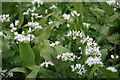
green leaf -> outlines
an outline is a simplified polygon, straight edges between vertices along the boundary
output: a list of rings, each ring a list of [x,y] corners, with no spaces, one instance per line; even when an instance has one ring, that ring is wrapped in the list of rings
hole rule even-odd
[[[107,68],[99,67],[99,69],[103,75],[104,77],[109,78],[119,78],[116,73],[106,69]]]
[[[26,73],[26,69],[22,67],[17,67],[12,69],[11,68],[10,72],[17,72]]]
[[[40,32],[38,37],[36,39],[39,43],[39,40],[47,40],[50,36],[53,28],[56,26],[61,24],[61,22],[57,21],[54,22],[46,27]]]
[[[119,44],[120,42],[120,34],[116,33],[114,34],[113,34],[109,37],[107,37],[108,41],[114,44]]]
[[[55,48],[56,52],[57,50],[58,55],[66,52],[71,52],[71,51],[64,47],[62,46],[59,45],[55,46]]]
[[[106,19],[105,18],[105,22],[114,22],[119,16],[120,15],[116,12],[115,14],[110,17]]]
[[[104,49],[100,50],[100,51],[102,55],[102,61],[104,61],[105,60],[107,55],[108,55],[108,49]]]
[[[19,20],[19,24],[18,27],[21,27],[24,21],[24,17],[22,13],[22,11],[20,11],[18,19]]]
[[[35,79],[36,78],[40,68],[40,66],[36,66],[27,76],[26,79],[33,78]]]
[[[102,9],[96,8],[97,9],[92,9],[93,14],[94,13],[97,13],[101,15],[104,15],[104,11]]]
[[[40,56],[44,58],[45,60],[49,61],[53,60],[51,58],[51,56],[54,57],[58,54],[57,53],[54,48],[53,48],[48,45],[44,44],[44,46],[43,44],[40,50]]]
[[[110,27],[108,26],[103,25],[105,26],[101,27],[99,31],[100,31],[100,33],[106,36],[107,36],[108,32]]]
[[[44,27],[46,22],[48,18],[48,17],[52,15],[52,14],[53,13],[49,14],[41,19],[39,22],[42,27]]]
[[[34,65],[35,63],[35,56],[33,51],[28,43],[19,43],[20,57],[22,61],[24,67],[25,66]]]
[[[54,72],[43,68],[40,68],[39,72],[39,76],[38,74],[39,78],[57,78],[57,73]]]

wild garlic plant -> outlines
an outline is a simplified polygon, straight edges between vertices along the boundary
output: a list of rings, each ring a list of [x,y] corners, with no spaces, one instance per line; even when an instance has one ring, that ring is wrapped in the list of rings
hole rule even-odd
[[[3,55],[4,64],[5,68],[7,68],[10,70],[4,70],[1,72],[2,76],[13,77],[19,76],[15,74],[17,73],[15,72],[21,72],[17,74],[19,74],[24,73],[23,77],[26,78],[80,78],[91,78],[98,77],[96,78],[103,77],[112,77],[105,74],[107,73],[113,75],[116,79],[117,77],[118,71],[119,71],[115,64],[110,65],[105,62],[106,58],[108,54],[108,49],[103,49],[97,40],[100,40],[94,36],[93,37],[94,33],[90,35],[90,32],[92,32],[91,28],[97,27],[104,23],[100,22],[100,24],[96,22],[92,23],[92,20],[91,22],[86,20],[86,16],[90,15],[92,14],[85,14],[78,9],[78,4],[83,4],[81,3],[48,3],[44,2],[41,0],[34,0],[30,3],[21,4],[17,5],[21,10],[18,10],[18,13],[14,14],[6,14],[0,15],[0,20],[3,24],[3,31],[0,31],[0,38],[1,36],[3,40],[2,44],[3,48],[1,52],[5,53]],[[97,11],[97,8],[93,9],[95,7],[91,6],[93,7],[85,7],[85,11],[87,12],[91,11],[96,12],[95,16],[97,16],[97,20],[101,15],[103,16],[104,11],[103,11],[99,9]],[[109,57],[114,61],[119,59],[119,55],[114,55],[114,54]],[[106,3],[110,5],[115,3],[108,2]],[[65,8],[60,7],[65,4]],[[21,7],[19,6],[26,7],[23,9],[21,9]],[[102,31],[101,32],[105,34],[107,33],[102,32],[103,29],[99,29]],[[10,67],[6,66],[6,64],[11,66]],[[84,5],[80,5],[82,6],[86,6],[85,3]],[[103,25],[110,24],[108,23],[107,23]],[[106,26],[104,26],[105,28],[106,30]],[[92,19],[91,17],[90,20]],[[97,31],[100,32],[99,30]]]

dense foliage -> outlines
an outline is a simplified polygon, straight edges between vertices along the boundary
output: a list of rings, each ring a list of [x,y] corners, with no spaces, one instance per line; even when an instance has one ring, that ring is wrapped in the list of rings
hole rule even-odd
[[[2,24],[2,28],[0,28],[0,45],[2,45],[1,55],[2,57],[2,68],[1,73],[3,78],[20,78],[20,77],[25,79],[30,78],[75,78],[73,79],[80,78],[114,78],[118,79],[120,75],[120,65],[119,63],[120,49],[120,4],[117,2],[55,2],[57,3],[49,2],[10,2],[3,2],[2,5],[2,15],[0,15],[0,21]]]

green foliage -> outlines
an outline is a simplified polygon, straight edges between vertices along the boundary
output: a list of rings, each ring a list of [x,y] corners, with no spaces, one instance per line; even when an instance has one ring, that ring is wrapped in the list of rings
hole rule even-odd
[[[26,80],[30,78],[65,78],[75,78],[73,79],[80,78],[114,78],[119,79],[120,73],[119,67],[120,67],[119,63],[120,47],[120,33],[119,31],[120,27],[119,8],[120,10],[119,5],[110,5],[105,2],[70,2],[72,3],[66,2],[67,3],[59,2],[61,3],[54,2],[48,3],[46,2],[42,5],[35,3],[34,5],[28,2],[14,2],[16,3],[10,2],[4,2],[2,6],[2,14],[10,14],[10,21],[8,22],[3,22],[2,25],[2,29],[0,29],[0,32],[2,31],[3,35],[0,34],[0,45],[2,45],[2,55],[3,69],[7,69],[10,71],[8,72],[13,72],[14,74],[13,78],[19,78],[21,73],[25,76],[23,76]],[[86,60],[91,56],[94,52],[89,55],[87,55],[86,47],[90,44],[84,43],[80,43],[82,39],[87,39],[88,36],[94,40],[97,44],[100,48],[101,58],[103,64],[95,64],[91,66],[91,67],[86,64]],[[78,57],[73,60],[74,61],[62,61],[62,58],[58,59],[57,55],[61,55],[67,52],[72,53]],[[83,75],[78,75],[77,71],[79,71],[80,70],[72,71],[71,65],[75,65],[76,64],[81,64],[85,66],[86,71]],[[29,41],[29,39],[26,39],[30,42],[20,42],[19,40],[15,39],[15,33],[16,31],[19,35],[23,35],[25,36],[29,35],[34,35],[33,41],[31,36]],[[78,37],[74,40],[75,39],[71,38],[76,36],[68,37],[67,38],[67,33],[72,30],[79,31],[83,32],[83,37]],[[111,66],[115,67],[118,71],[116,72],[112,72],[106,68],[110,66]],[[35,25],[36,26],[28,25],[28,22],[38,22],[39,26]],[[11,29],[10,25],[12,22],[13,24],[16,29],[16,30],[12,32],[12,27]],[[76,14],[72,15],[70,12],[75,11],[80,14],[80,16],[76,16]],[[70,17],[68,20],[64,18],[63,14],[70,15]],[[49,65],[49,62],[47,66],[43,63],[51,61],[54,65]],[[41,18],[36,18],[34,14],[35,13],[39,15],[43,15],[42,16]],[[15,25],[15,20],[19,20],[19,21],[18,25]],[[54,5],[58,7],[57,8],[53,8],[51,9],[49,8]],[[25,15],[23,15],[23,13],[28,11],[29,14]],[[42,29],[36,29],[36,27],[40,27],[41,25]],[[54,45],[56,41],[57,41],[61,42],[55,45]],[[30,9],[34,9],[35,7],[35,12]],[[4,77],[10,78],[8,76],[8,75]],[[79,57],[80,57],[80,59],[76,59]],[[49,44],[53,44],[52,46]],[[93,44],[92,47],[94,47]],[[15,74],[18,73],[18,75]],[[31,32],[30,30],[31,27]]]

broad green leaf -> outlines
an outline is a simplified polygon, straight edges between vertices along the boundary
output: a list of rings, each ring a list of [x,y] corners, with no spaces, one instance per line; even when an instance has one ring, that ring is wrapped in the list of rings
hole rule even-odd
[[[37,67],[32,70],[27,76],[26,79],[32,78],[35,79],[36,78],[40,68],[38,65]]]
[[[61,22],[57,21],[54,22],[46,27],[40,32],[38,37],[36,38],[39,43],[39,40],[45,40],[49,38],[51,34],[53,28],[56,26],[61,24]]]
[[[44,45],[46,44],[42,45],[41,49],[40,50],[40,56],[44,58],[45,60],[50,61],[51,61],[51,56],[54,57],[58,54],[57,53],[54,48],[53,48],[48,45]]]
[[[19,43],[20,57],[22,61],[24,67],[25,66],[34,65],[35,63],[35,55],[33,51],[28,43]]]
[[[104,61],[105,60],[107,55],[108,55],[108,49],[104,49],[100,50],[100,51],[102,55],[102,61]]]
[[[40,68],[39,72],[39,76],[38,74],[39,78],[57,78],[57,76],[58,74],[52,71],[42,68]]]
[[[64,47],[62,46],[59,45],[55,46],[55,48],[56,52],[57,50],[58,55],[66,52],[71,52],[71,51]]]
[[[102,73],[104,77],[109,78],[119,78],[116,73],[106,69],[107,68],[99,67],[100,72]]]
[[[17,67],[12,69],[11,68],[10,72],[17,72],[26,73],[26,69],[22,67]]]

